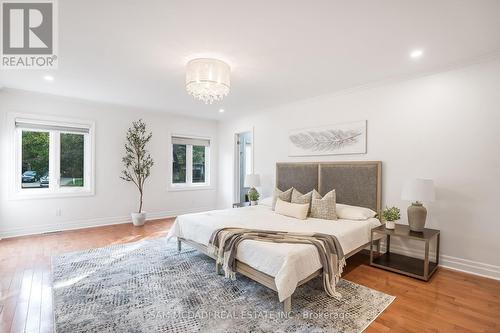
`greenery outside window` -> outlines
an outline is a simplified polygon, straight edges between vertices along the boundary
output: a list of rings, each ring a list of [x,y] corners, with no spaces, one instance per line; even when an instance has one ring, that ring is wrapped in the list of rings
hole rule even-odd
[[[172,188],[185,188],[205,186],[210,186],[209,175],[210,140],[208,139],[193,138],[177,136],[172,136],[172,178],[171,182]]]
[[[186,183],[186,158],[187,154],[186,145],[180,144],[173,144],[173,165],[172,182],[175,184],[181,184]]]
[[[15,171],[13,186],[15,196],[21,197],[45,197],[65,195],[72,195],[93,194],[93,123],[73,123],[43,119],[14,117],[14,124],[15,139],[14,139]]]

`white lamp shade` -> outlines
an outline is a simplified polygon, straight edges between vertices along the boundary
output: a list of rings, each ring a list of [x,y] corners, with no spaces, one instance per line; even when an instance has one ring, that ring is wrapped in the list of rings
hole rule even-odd
[[[256,187],[260,186],[260,175],[256,174],[249,174],[245,176],[244,186],[247,187]]]
[[[402,193],[402,199],[409,201],[416,201],[431,202],[435,201],[435,196],[434,183],[432,179],[414,179],[409,181],[404,185]]]
[[[222,61],[217,59],[207,58],[198,58],[188,62],[186,70],[186,88],[189,94],[190,94],[195,98],[204,101],[206,105],[221,100],[229,93],[230,87],[230,69],[229,65]]]

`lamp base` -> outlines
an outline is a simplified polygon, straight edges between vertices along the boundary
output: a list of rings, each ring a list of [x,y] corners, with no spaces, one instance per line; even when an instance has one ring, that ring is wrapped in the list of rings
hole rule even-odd
[[[411,231],[418,232],[423,232],[425,226],[427,211],[423,204],[419,202],[415,202],[410,205],[407,210],[409,227]]]

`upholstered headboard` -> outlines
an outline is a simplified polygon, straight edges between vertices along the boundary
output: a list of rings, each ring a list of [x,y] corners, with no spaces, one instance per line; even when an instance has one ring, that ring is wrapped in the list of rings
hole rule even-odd
[[[276,164],[276,186],[281,190],[286,190],[293,187],[303,193],[316,189],[322,195],[335,188],[338,203],[360,206],[370,208],[378,212],[381,210],[381,177],[382,163],[379,161],[360,161],[358,162],[347,162],[279,163]]]

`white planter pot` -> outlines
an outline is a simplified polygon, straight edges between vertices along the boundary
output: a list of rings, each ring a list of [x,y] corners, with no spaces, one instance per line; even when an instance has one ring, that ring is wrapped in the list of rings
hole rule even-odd
[[[256,206],[258,203],[258,201],[250,201],[250,205],[252,206]]]
[[[400,221],[398,220],[396,221],[386,221],[386,226],[385,224],[386,229],[395,229],[395,226],[396,222]]]
[[[141,212],[143,213],[131,213],[131,215],[132,221],[134,226],[142,226],[145,224],[146,218],[146,212]]]

